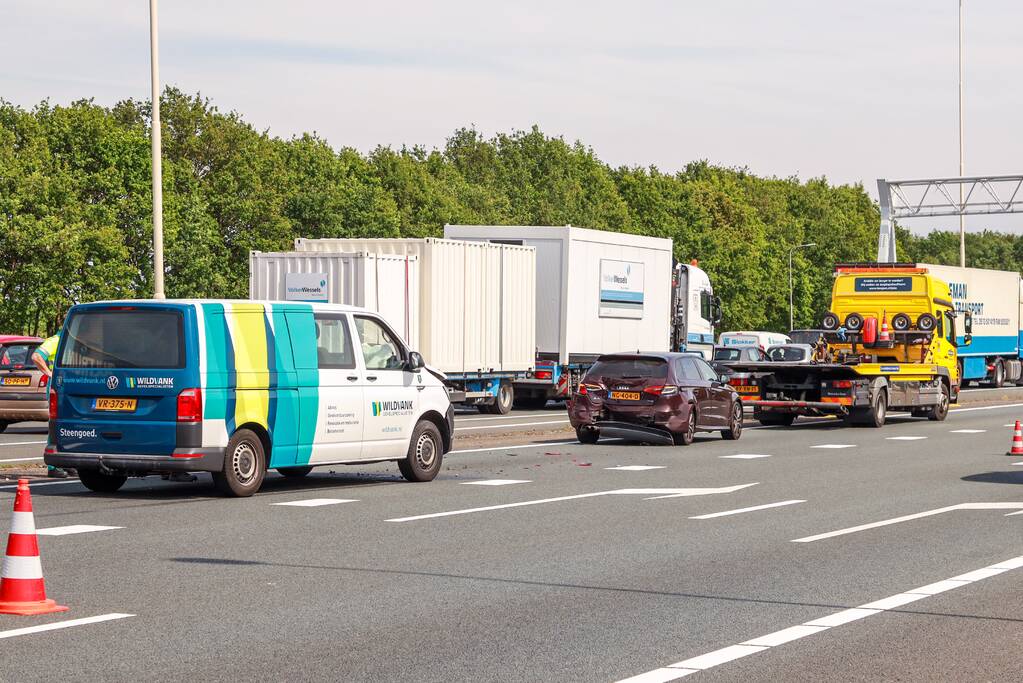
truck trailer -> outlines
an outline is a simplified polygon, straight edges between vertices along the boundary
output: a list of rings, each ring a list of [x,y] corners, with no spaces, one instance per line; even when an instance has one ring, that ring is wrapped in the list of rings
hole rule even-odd
[[[766,425],[791,425],[797,416],[837,415],[850,423],[878,427],[884,424],[889,409],[905,410],[916,416],[940,421],[946,418],[950,403],[956,402],[960,386],[957,352],[971,343],[972,313],[956,314],[948,284],[918,264],[856,264],[836,265],[831,306],[815,333],[819,336],[815,355],[819,360],[810,364],[777,362],[735,363],[731,369],[746,376],[732,380],[747,406],[754,407],[754,416]]]
[[[478,406],[481,412],[504,414],[514,405],[514,381],[533,372],[535,340],[535,253],[533,248],[428,238],[424,239],[297,239],[295,252],[250,253],[250,297],[258,299],[320,301],[362,306],[381,313],[394,322],[410,347],[423,355],[429,367],[443,373],[453,401]]]
[[[713,296],[709,277],[695,265],[673,264],[672,240],[667,239],[569,226],[519,226],[445,225],[445,238],[532,247],[536,249],[536,342],[534,371],[528,376],[514,381],[517,406],[538,409],[551,400],[568,398],[590,366],[600,354],[628,351],[697,351],[710,358],[720,304]]]
[[[1021,358],[1023,327],[1021,312],[1023,305],[1023,280],[1018,272],[924,264],[919,264],[949,284],[951,296],[957,312],[972,314],[972,342],[969,348],[960,349],[959,356],[960,374],[963,388],[973,382],[985,382],[994,387],[1000,387],[1007,383],[1018,384],[1023,380],[1023,365]]]

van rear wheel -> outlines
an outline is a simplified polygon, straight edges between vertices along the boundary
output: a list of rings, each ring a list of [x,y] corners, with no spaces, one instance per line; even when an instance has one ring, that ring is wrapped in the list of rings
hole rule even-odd
[[[443,457],[443,443],[438,427],[428,420],[421,420],[416,426],[411,438],[407,455],[405,459],[398,461],[399,470],[405,479],[412,482],[425,482],[433,480],[439,472]]]
[[[307,476],[313,470],[313,466],[296,466],[292,467],[281,467],[276,470],[283,476],[291,478],[299,478]]]
[[[214,483],[219,491],[226,495],[236,497],[250,497],[261,487],[266,471],[264,446],[258,435],[247,429],[240,429],[230,439],[226,450],[223,471],[212,473]]]
[[[127,476],[119,475],[111,475],[105,474],[95,469],[84,469],[78,468],[78,477],[82,484],[91,491],[102,493],[113,493],[120,489],[127,480]]]

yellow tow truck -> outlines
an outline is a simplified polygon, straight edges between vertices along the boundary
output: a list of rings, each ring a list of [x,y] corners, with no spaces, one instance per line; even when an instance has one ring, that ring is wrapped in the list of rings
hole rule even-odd
[[[946,418],[950,403],[956,403],[960,385],[956,348],[970,344],[972,323],[969,311],[956,314],[948,284],[914,264],[853,263],[836,265],[831,306],[819,329],[809,331],[816,337],[814,360],[809,363],[762,362],[729,365],[738,377],[730,380],[758,420],[767,425],[791,425],[797,416],[837,415],[852,424],[881,427],[889,410],[909,411],[912,415],[940,421]]]

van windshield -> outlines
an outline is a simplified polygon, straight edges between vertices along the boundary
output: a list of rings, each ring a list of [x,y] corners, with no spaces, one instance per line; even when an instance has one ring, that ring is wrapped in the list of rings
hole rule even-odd
[[[59,362],[60,366],[68,368],[150,368],[173,369],[185,367],[181,311],[136,308],[128,310],[91,309],[73,313],[67,324]]]

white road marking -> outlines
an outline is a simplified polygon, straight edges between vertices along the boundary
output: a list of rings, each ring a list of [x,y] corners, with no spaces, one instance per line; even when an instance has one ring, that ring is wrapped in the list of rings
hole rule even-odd
[[[78,479],[70,478],[69,479],[57,481],[30,481],[30,487],[34,487],[67,484],[76,484],[80,483]],[[0,486],[0,490],[9,489],[16,489],[18,485],[16,483],[11,485],[6,485]]]
[[[1009,404],[1001,404],[989,406],[981,406],[966,408],[956,408],[950,409],[950,412],[962,412],[981,411],[1023,406],[1023,403],[1013,403]]]
[[[6,442],[0,443],[0,447],[16,446],[25,445],[43,445],[47,443],[44,439],[41,441],[11,442]]]
[[[1023,509],[1023,503],[1004,502],[1006,503],[968,503],[955,505],[903,516],[825,533],[791,540],[793,542],[806,543],[858,532],[922,518],[958,510]]]
[[[56,622],[21,628],[4,631],[0,631],[0,639],[8,638],[84,625],[132,617],[137,616],[132,614],[113,613],[90,617]]]
[[[523,501],[513,503],[425,514],[400,518],[387,519],[386,522],[405,522],[467,514],[535,505],[609,495],[651,495],[660,498],[705,495],[721,493],[730,493],[756,484],[749,484],[718,488],[658,489],[621,489],[580,494],[543,499]]]
[[[811,448],[820,449],[839,449],[852,448],[857,446],[853,444],[821,444],[819,445],[811,446]]]
[[[457,450],[450,451],[448,455],[471,453],[532,448],[538,449],[564,445],[582,445],[576,440],[566,441],[541,443],[537,443],[514,445],[471,449]]]
[[[726,511],[696,516],[691,516],[690,519],[709,519],[755,511],[778,507],[791,505],[806,502],[805,500],[788,500],[767,504]]]
[[[43,456],[39,456],[35,457],[18,458],[8,459],[0,459],[0,463],[12,463],[17,462],[38,461],[42,461]]]
[[[321,498],[308,499],[293,501],[273,503],[270,505],[281,506],[312,507],[339,504],[353,502],[359,502],[355,499],[343,499]]]
[[[885,436],[886,440],[907,441],[923,440],[929,437],[924,436],[893,436],[891,437],[886,437]]]
[[[620,471],[642,471],[667,468],[664,466],[634,465],[625,465],[627,466],[606,467],[605,470]]]
[[[1023,555],[962,575],[878,600],[745,641],[739,644],[729,646],[619,681],[619,683],[665,683],[748,656],[836,627],[930,597],[1023,566]]]
[[[950,433],[975,434],[987,432],[987,430],[983,429],[958,429],[956,430],[950,430]]]
[[[531,480],[498,479],[492,480],[470,481],[464,482],[460,482],[460,484],[465,485],[490,486],[500,486],[527,483],[531,483]]]
[[[462,431],[488,429],[518,427],[547,425],[560,424],[568,424],[570,420],[565,419],[561,420],[548,421],[540,422],[516,423],[508,424],[461,427],[456,427],[455,431]]]
[[[1011,423],[1002,425],[1004,427],[1013,428],[1015,427],[1015,423]]]
[[[456,424],[461,421],[494,421],[516,419],[526,419],[530,417],[543,418],[549,418],[559,415],[559,411],[546,411],[545,413],[523,414],[516,414],[497,416],[482,416],[478,415],[474,416],[467,414],[456,414],[455,417]]]
[[[1014,462],[1016,463],[1011,463],[1014,465],[1023,465],[1023,462]]]
[[[768,454],[737,454],[733,455],[718,456],[721,458],[728,459],[748,459],[767,458],[772,456]]]
[[[37,529],[36,533],[39,535],[50,536],[59,536],[109,530],[123,529],[125,527],[115,526],[79,525],[69,525],[71,526],[54,527],[42,529]]]

